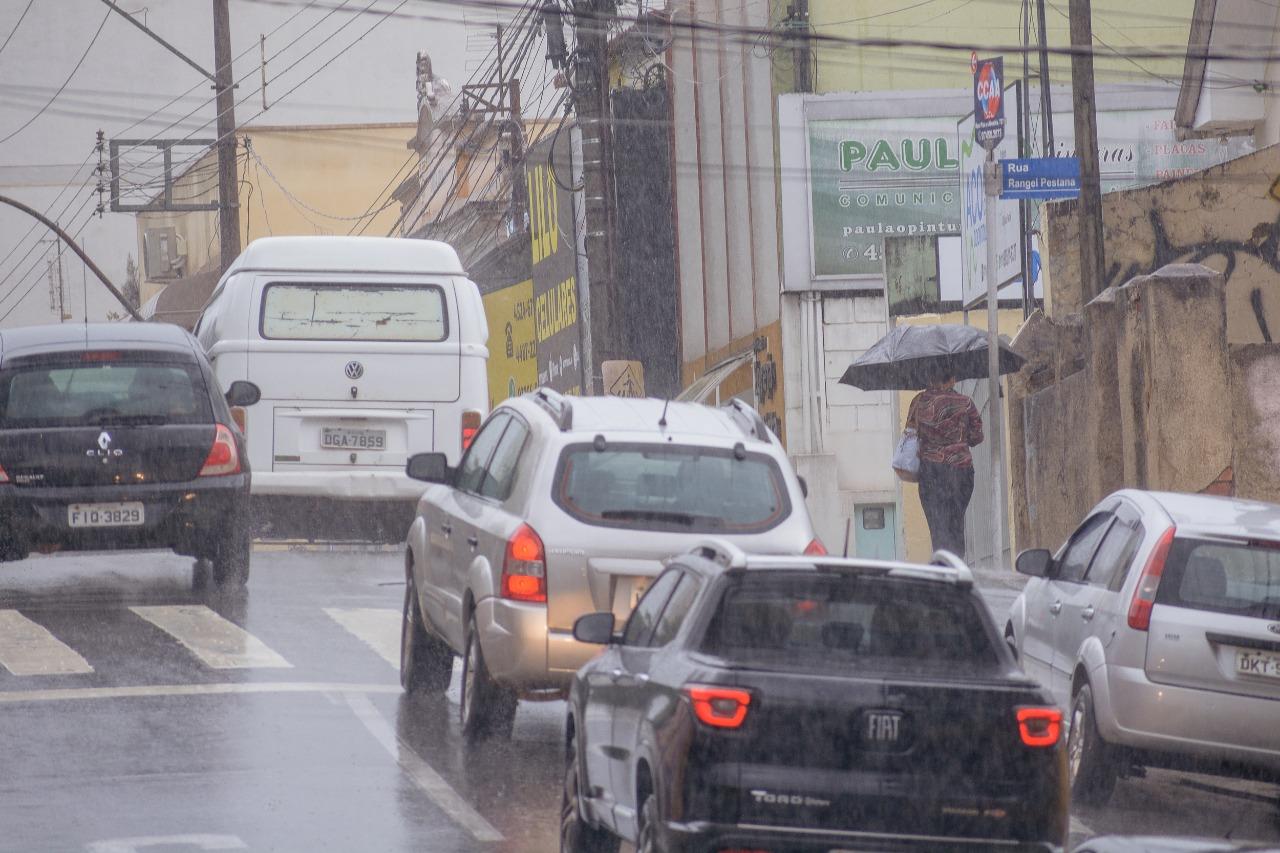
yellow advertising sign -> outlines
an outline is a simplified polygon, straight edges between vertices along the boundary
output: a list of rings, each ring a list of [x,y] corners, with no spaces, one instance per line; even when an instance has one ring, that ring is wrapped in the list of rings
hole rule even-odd
[[[483,295],[483,300],[489,328],[489,347],[488,372],[490,404],[491,408],[506,399],[534,390],[538,384],[537,335],[535,317],[532,279]]]

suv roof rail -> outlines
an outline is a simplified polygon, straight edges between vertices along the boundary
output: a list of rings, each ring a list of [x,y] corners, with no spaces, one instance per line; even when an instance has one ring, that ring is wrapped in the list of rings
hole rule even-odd
[[[729,541],[717,538],[709,538],[697,543],[690,552],[719,564],[725,568],[744,568],[747,564],[747,556],[745,552]]]
[[[930,565],[952,568],[956,573],[959,582],[973,584],[973,576],[970,567],[958,556],[952,552],[944,549],[940,549],[935,551],[930,561]]]
[[[569,431],[573,424],[573,415],[572,404],[566,396],[550,388],[541,387],[532,392],[533,401],[546,410],[556,423],[561,432]]]
[[[766,424],[755,408],[741,400],[733,398],[723,407],[743,432],[765,443],[771,443],[770,434]]]

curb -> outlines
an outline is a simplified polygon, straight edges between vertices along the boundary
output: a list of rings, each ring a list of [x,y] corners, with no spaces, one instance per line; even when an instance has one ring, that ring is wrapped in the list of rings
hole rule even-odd
[[[258,553],[302,552],[361,553],[398,553],[405,547],[400,544],[386,544],[351,542],[317,542],[301,540],[255,540],[253,544],[253,552]]]

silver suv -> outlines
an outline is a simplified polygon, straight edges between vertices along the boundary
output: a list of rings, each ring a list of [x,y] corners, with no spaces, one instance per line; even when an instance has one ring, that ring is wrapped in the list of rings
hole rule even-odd
[[[724,538],[753,553],[824,554],[804,504],[805,490],[776,438],[753,409],[737,400],[722,409],[650,399],[569,398],[545,389],[500,404],[477,433],[456,470],[448,468],[442,454],[420,454],[409,459],[408,475],[428,482],[407,538],[405,603],[402,630],[401,681],[407,692],[443,692],[449,685],[454,654],[463,657],[461,723],[467,737],[510,730],[519,697],[563,694],[576,670],[600,649],[573,639],[573,623],[582,614],[611,610],[622,622],[669,556],[685,552],[709,535]]]
[[[1280,780],[1280,580],[1280,506],[1238,499],[1127,490],[1112,494],[1092,510],[1055,556],[1044,550],[1024,551],[1017,559],[1017,571],[1033,576],[1013,605],[1005,634],[1027,672],[1049,688],[1070,716],[1068,755],[1073,799],[1089,805],[1107,801],[1117,777],[1145,765],[1186,766],[1210,772],[1248,770]]]

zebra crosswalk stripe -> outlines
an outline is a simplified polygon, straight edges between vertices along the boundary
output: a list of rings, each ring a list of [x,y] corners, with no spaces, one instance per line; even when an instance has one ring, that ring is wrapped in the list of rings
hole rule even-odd
[[[386,608],[324,608],[324,612],[336,622],[371,648],[392,666],[398,669],[400,652],[400,633],[402,613],[398,610]]]
[[[86,674],[94,672],[93,667],[73,649],[55,638],[47,629],[24,616],[15,609],[0,610],[0,664],[14,676]]]
[[[256,637],[203,605],[166,605],[162,606],[133,606],[129,608],[135,614],[176,639],[204,663],[213,669],[292,668],[292,664]]]

